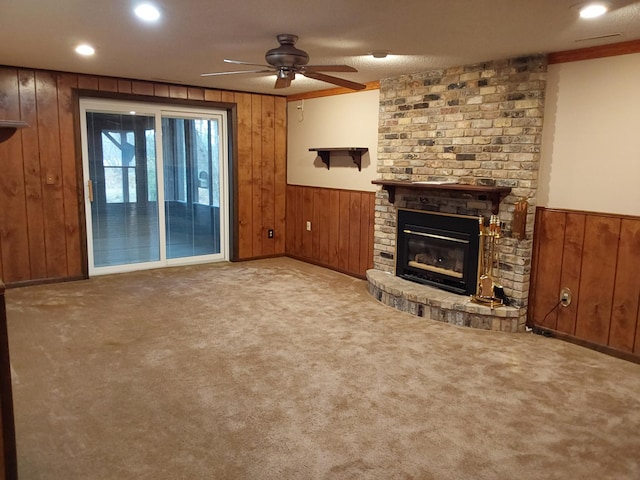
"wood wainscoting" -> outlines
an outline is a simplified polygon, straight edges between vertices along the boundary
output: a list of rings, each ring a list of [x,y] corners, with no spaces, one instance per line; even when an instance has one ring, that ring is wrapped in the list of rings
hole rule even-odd
[[[234,170],[229,177],[234,189],[232,212],[233,222],[230,227],[233,231],[232,260],[239,260],[285,254],[286,142],[286,97],[213,90],[203,88],[89,75],[0,66],[0,119],[24,120],[29,125],[1,144],[0,149],[0,275],[8,286],[87,277],[86,243],[81,162],[76,115],[78,91],[83,95],[109,96],[127,100],[157,102],[231,109],[236,130],[232,133]],[[267,237],[268,230],[274,230],[273,238]]]
[[[333,269],[344,273],[366,279],[366,270],[373,267],[373,228],[375,193],[315,187],[287,185],[287,220],[286,255]],[[310,222],[311,229],[307,230],[307,222]]]
[[[536,212],[534,248],[528,317],[530,323],[592,347],[636,360],[640,360],[640,238],[640,217],[552,209],[538,207]],[[570,288],[572,300],[568,307],[559,305],[561,288]]]

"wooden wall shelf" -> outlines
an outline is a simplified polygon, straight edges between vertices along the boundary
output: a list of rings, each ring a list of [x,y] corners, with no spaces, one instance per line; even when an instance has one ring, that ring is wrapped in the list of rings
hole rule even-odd
[[[475,185],[452,183],[424,182],[397,181],[393,180],[373,180],[371,184],[381,185],[388,193],[389,202],[394,204],[395,198],[395,192],[396,188],[401,188],[413,190],[449,191],[475,194],[480,195],[485,195],[492,201],[492,214],[498,214],[500,201],[511,192],[511,187],[502,187]]]
[[[352,158],[354,162],[358,167],[358,170],[361,171],[361,160],[362,154],[368,151],[368,148],[364,147],[334,147],[330,148],[309,148],[309,151],[316,151],[320,157],[327,167],[327,169],[330,169],[330,158],[331,152],[341,152],[349,154]]]
[[[16,132],[18,128],[23,128],[28,127],[27,123],[23,121],[0,120],[0,143],[1,143],[7,140]]]

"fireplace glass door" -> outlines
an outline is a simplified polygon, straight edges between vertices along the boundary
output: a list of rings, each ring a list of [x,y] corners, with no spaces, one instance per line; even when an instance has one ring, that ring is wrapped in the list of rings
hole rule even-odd
[[[478,268],[479,233],[478,218],[399,209],[398,214],[397,255],[396,274],[402,278],[430,285],[449,291],[462,294],[475,294]]]
[[[408,265],[414,268],[455,278],[462,279],[464,274],[464,260],[468,250],[469,240],[451,237],[449,232],[432,229],[425,229],[426,231],[405,230],[404,234],[408,235]]]

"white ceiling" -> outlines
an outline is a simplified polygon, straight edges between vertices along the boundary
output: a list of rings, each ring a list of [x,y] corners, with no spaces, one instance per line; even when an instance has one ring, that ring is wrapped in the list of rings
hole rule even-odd
[[[358,69],[358,73],[331,74],[363,83],[401,74],[530,54],[547,53],[640,39],[640,1],[612,0],[610,12],[598,19],[580,20],[575,0],[269,0],[241,0],[218,2],[211,0],[152,0],[162,11],[161,21],[154,25],[143,24],[132,15],[132,8],[143,0],[1,0],[0,5],[0,64],[158,81],[241,91],[287,95],[331,88],[331,84],[298,76],[289,88],[274,90],[275,75],[249,74],[200,78],[201,73],[252,68],[223,63],[224,58],[264,64],[264,52],[278,46],[276,35],[282,33],[297,34],[300,38],[296,46],[310,54],[310,64],[347,64]],[[72,49],[83,41],[95,46],[96,54],[91,58],[79,57]],[[386,50],[393,53],[384,60],[372,58],[368,53],[376,50]]]

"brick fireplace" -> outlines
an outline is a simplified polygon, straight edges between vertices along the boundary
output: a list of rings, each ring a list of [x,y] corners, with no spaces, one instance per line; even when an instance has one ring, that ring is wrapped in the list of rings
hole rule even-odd
[[[463,325],[511,331],[523,331],[525,322],[532,250],[533,225],[543,119],[544,92],[546,83],[546,56],[531,56],[457,67],[381,80],[377,179],[402,182],[455,182],[466,185],[511,189],[509,193],[497,199],[480,190],[424,189],[401,186],[394,188],[392,199],[390,189],[381,189],[376,196],[374,242],[374,269],[367,273],[370,291],[383,302],[415,314]],[[488,218],[497,211],[503,234],[498,247],[497,275],[511,306],[493,309],[471,303],[468,296],[447,292],[396,277],[396,228],[398,208]],[[517,240],[512,234],[515,204],[523,199],[528,202],[525,237]]]

